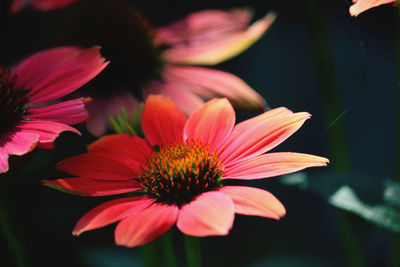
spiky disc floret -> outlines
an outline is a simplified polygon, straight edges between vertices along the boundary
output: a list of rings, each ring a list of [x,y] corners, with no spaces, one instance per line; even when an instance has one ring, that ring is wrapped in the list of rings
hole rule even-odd
[[[217,152],[211,151],[208,145],[204,145],[199,142],[192,142],[184,144],[179,142],[174,144],[163,146],[158,151],[154,151],[149,159],[145,169],[140,174],[140,180],[145,192],[152,197],[158,202],[181,205],[189,202],[196,196],[204,192],[209,191],[217,187],[222,186],[221,180],[223,172],[220,159]]]
[[[27,104],[29,99],[26,95],[27,91],[22,88],[16,88],[16,76],[12,77],[10,70],[7,69],[0,66],[0,132],[11,130],[15,125],[18,121],[22,120],[24,115],[26,114],[27,108],[26,104]]]

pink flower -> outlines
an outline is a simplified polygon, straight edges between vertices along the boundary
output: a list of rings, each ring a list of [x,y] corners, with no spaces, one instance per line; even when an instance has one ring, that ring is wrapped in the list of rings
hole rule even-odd
[[[252,12],[247,9],[233,9],[228,11],[216,10],[208,10],[193,13],[181,20],[170,25],[156,29],[152,28],[144,17],[133,9],[118,2],[99,0],[92,0],[90,6],[95,15],[87,16],[84,7],[78,15],[78,24],[72,32],[77,32],[77,36],[87,36],[104,46],[105,55],[114,63],[108,70],[110,76],[106,82],[101,84],[101,91],[96,85],[96,91],[90,94],[94,99],[88,106],[91,117],[87,122],[88,130],[93,134],[98,136],[103,134],[108,124],[108,117],[114,115],[112,110],[118,110],[118,102],[113,98],[126,99],[121,105],[130,113],[129,102],[138,107],[131,93],[135,91],[137,96],[141,95],[144,99],[151,94],[162,94],[167,96],[187,114],[190,114],[208,100],[214,97],[226,97],[231,101],[235,108],[250,110],[264,111],[266,104],[263,98],[244,81],[235,75],[215,69],[187,65],[214,65],[229,59],[242,52],[263,36],[275,18],[275,13],[270,13],[263,18],[251,24]],[[122,19],[110,21],[108,18],[111,12]],[[104,36],[115,36],[115,40],[104,39]],[[87,26],[78,26],[83,23]],[[94,17],[93,21],[89,19]]]
[[[84,49],[77,47],[61,47],[40,52],[33,55],[24,60],[11,70],[0,68],[0,107],[2,116],[1,120],[0,145],[0,173],[8,172],[8,155],[22,155],[28,153],[37,146],[41,148],[52,148],[54,140],[63,131],[79,132],[68,125],[79,123],[87,119],[88,115],[84,107],[86,100],[82,98],[51,105],[48,105],[49,101],[55,100],[74,91],[97,75],[108,63],[100,56],[99,47],[93,47],[89,49]]]
[[[352,16],[357,16],[361,13],[371,8],[379,6],[385,4],[391,3],[395,3],[397,1],[395,0],[353,0],[353,4],[354,3],[350,8],[349,11]]]
[[[28,5],[30,5],[35,8],[42,11],[49,11],[64,7],[77,1],[79,0],[13,0],[11,6],[11,12],[15,13],[19,11],[23,8]]]
[[[309,167],[326,166],[328,159],[307,154],[278,152],[263,154],[278,145],[299,129],[311,115],[304,112],[294,113],[283,107],[271,110],[258,116],[235,125],[235,113],[230,103],[225,99],[214,99],[204,104],[187,118],[169,99],[162,96],[150,95],[146,101],[142,118],[142,127],[147,140],[129,134],[116,134],[103,137],[88,147],[88,153],[69,158],[59,163],[57,168],[77,177],[54,180],[44,180],[45,184],[63,191],[84,196],[102,196],[136,192],[143,192],[141,196],[124,197],[106,202],[89,211],[78,222],[73,231],[74,235],[111,224],[119,221],[115,231],[115,240],[118,245],[133,247],[147,243],[162,235],[175,224],[185,234],[194,236],[227,235],[233,224],[235,214],[252,215],[275,219],[281,218],[285,213],[285,207],[270,193],[260,189],[243,186],[224,186],[226,179],[250,180],[270,177],[294,172]]]

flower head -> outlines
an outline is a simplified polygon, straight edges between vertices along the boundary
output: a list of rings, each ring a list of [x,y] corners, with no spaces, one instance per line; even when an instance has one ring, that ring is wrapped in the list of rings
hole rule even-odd
[[[371,8],[379,6],[385,4],[391,3],[395,3],[397,1],[395,0],[353,0],[353,4],[354,3],[350,8],[349,11],[352,16],[357,16],[361,13]]]
[[[142,117],[142,127],[147,140],[127,134],[116,134],[103,137],[88,147],[88,153],[80,155],[64,160],[57,165],[58,169],[79,177],[43,181],[47,185],[71,193],[88,196],[101,196],[135,192],[142,192],[140,196],[126,197],[108,201],[94,208],[80,219],[73,230],[75,235],[119,221],[115,231],[116,244],[132,247],[147,243],[162,235],[175,224],[185,234],[194,236],[227,235],[232,226],[235,213],[278,219],[286,213],[283,205],[269,192],[252,187],[223,185],[226,179],[242,179],[247,180],[265,178],[298,171],[308,167],[325,166],[329,160],[324,158],[300,153],[264,153],[281,143],[298,129],[310,115],[304,112],[294,113],[285,108],[277,108],[235,125],[235,113],[230,103],[225,99],[214,99],[204,104],[188,118],[167,97],[151,95],[146,101]]]
[[[8,172],[8,155],[23,155],[34,149],[36,145],[42,148],[52,148],[54,140],[63,131],[79,132],[68,125],[79,123],[87,119],[88,115],[84,106],[88,99],[76,99],[51,105],[48,103],[74,91],[97,75],[109,63],[105,63],[99,52],[99,47],[94,47],[87,49],[76,47],[61,47],[39,52],[29,57],[12,69],[0,67],[0,110],[1,114],[0,141],[0,173]]]
[[[95,0],[79,1],[70,9],[68,19],[61,24],[60,36],[56,37],[58,44],[71,43],[86,46],[94,43],[102,45],[102,53],[113,63],[102,75],[93,89],[84,93],[95,99],[88,106],[91,117],[87,122],[87,129],[96,136],[103,135],[108,125],[108,117],[114,115],[113,110],[121,111],[116,99],[126,98],[122,105],[130,114],[132,109],[128,104],[136,105],[133,97],[145,99],[149,94],[162,94],[167,96],[187,114],[191,113],[208,100],[214,97],[227,97],[237,109],[264,111],[266,104],[263,98],[244,81],[235,75],[223,71],[192,65],[214,65],[232,58],[245,50],[260,38],[269,29],[276,15],[272,12],[251,24],[253,14],[249,9],[215,10],[207,10],[193,13],[178,21],[164,27],[157,28],[152,26],[147,19],[128,3],[124,1]]]

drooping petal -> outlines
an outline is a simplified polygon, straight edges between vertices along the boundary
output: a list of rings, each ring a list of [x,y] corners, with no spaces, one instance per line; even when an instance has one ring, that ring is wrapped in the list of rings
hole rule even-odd
[[[68,193],[75,194],[83,196],[103,196],[120,194],[137,191],[144,190],[136,180],[120,181],[109,181],[93,179],[82,177],[75,177],[73,178],[65,178],[54,180],[43,180],[42,182],[46,185],[55,189]]]
[[[87,153],[65,159],[57,164],[57,169],[63,171],[72,175],[92,178],[104,180],[128,180],[140,177],[137,173],[142,167],[141,163],[132,159],[114,154],[98,152],[94,152],[92,153]]]
[[[395,3],[397,1],[395,0],[353,0],[353,2],[354,4],[350,6],[349,11],[352,16],[357,16],[361,13],[371,8],[379,6],[385,4],[391,3]]]
[[[311,167],[326,166],[329,160],[325,158],[308,154],[285,152],[279,152],[275,153],[267,153],[226,167],[224,171],[224,179],[259,179],[272,177],[295,172]]]
[[[32,121],[23,121],[19,122],[18,127],[25,132],[33,133],[39,135],[38,147],[47,149],[52,148],[55,140],[62,132],[67,131],[76,133],[80,135],[79,131],[65,124],[52,121],[30,120]]]
[[[0,147],[0,173],[4,173],[8,171],[9,170],[8,159],[8,153],[1,148],[3,147]]]
[[[109,201],[102,204],[92,209],[88,212],[78,221],[73,230],[73,235],[79,235],[86,231],[91,230],[102,227],[123,219],[137,212],[150,206],[153,200],[145,196],[138,196],[136,197],[122,198]]]
[[[253,14],[249,9],[243,9],[237,8],[228,11],[218,10],[205,10],[192,13],[180,20],[158,29],[154,42],[157,45],[165,44],[172,45],[191,42],[191,43],[218,38],[222,35],[243,30],[248,26]]]
[[[251,110],[264,110],[266,106],[264,99],[246,83],[238,77],[232,74],[218,70],[207,68],[187,66],[175,66],[171,65],[164,68],[163,76],[166,81],[178,83],[183,90],[192,92],[204,99],[209,100],[216,97],[224,97],[228,98],[235,108]]]
[[[139,137],[128,134],[115,134],[102,137],[93,143],[88,146],[88,152],[104,152],[126,157],[140,162],[145,165],[153,150],[147,141]]]
[[[107,66],[109,62],[104,62],[104,58],[102,58],[99,51],[100,47],[96,46],[89,49],[85,49],[77,47],[63,47],[46,50],[35,54],[27,58],[23,61],[13,70],[13,74],[17,76],[17,85],[29,89],[30,104],[47,101],[54,100],[66,95],[74,91],[92,79]]]
[[[188,141],[194,140],[195,141],[199,141],[205,145],[209,144],[211,151],[217,149],[223,142],[230,135],[235,123],[235,113],[232,106],[227,99],[213,99],[205,104],[188,118],[184,131]]]
[[[23,155],[33,150],[35,147],[39,139],[39,135],[38,134],[21,131],[14,132],[8,132],[1,135],[0,142],[0,146],[4,151],[10,155]]]
[[[142,128],[147,140],[149,141],[151,145],[159,145],[169,144],[183,140],[183,129],[186,121],[186,117],[181,110],[180,111],[171,100],[161,95],[149,95],[145,103],[142,118]]]
[[[229,138],[219,150],[226,166],[251,158],[266,152],[278,145],[299,129],[305,121],[311,117],[310,113],[302,112],[292,114],[283,109],[276,111],[269,111],[273,114],[277,113],[277,116],[271,116],[268,113],[264,116],[239,123],[235,128]]]
[[[233,201],[235,208],[235,213],[249,215],[260,216],[275,219],[279,219],[284,216],[286,212],[284,207],[278,199],[269,192],[261,189],[251,187],[237,186],[224,186],[218,190],[231,197]]]
[[[70,125],[79,123],[84,121],[88,119],[88,114],[85,108],[86,99],[82,98],[60,103],[45,107],[35,108],[30,108],[26,117],[32,120],[41,120],[52,121],[66,124]]]
[[[162,82],[154,81],[149,84],[143,88],[143,95],[145,99],[152,94],[161,94],[170,98],[185,114],[189,115],[202,106],[205,102],[198,96],[189,90],[187,86],[183,86],[181,83],[174,81],[171,80]]]
[[[182,206],[180,210],[177,222],[177,226],[184,234],[201,237],[213,235],[227,235],[233,224],[234,218],[234,205],[230,197],[220,192],[211,191],[202,194],[191,202]]]
[[[117,245],[121,245],[129,247],[134,247],[148,243],[161,236],[165,233],[175,224],[178,214],[178,207],[174,205],[168,205],[155,203],[141,210],[125,219],[118,224],[115,230],[115,240]]]
[[[198,44],[184,43],[175,45],[164,52],[161,56],[167,61],[177,64],[183,64],[214,65],[227,60],[235,56],[244,51],[260,38],[272,24],[276,17],[275,13],[270,12],[263,18],[257,21],[245,30],[232,32],[227,34],[219,35],[219,38],[206,39],[202,42]]]
[[[64,7],[77,1],[80,1],[78,0],[33,0],[32,5],[35,8],[42,11],[49,11]]]

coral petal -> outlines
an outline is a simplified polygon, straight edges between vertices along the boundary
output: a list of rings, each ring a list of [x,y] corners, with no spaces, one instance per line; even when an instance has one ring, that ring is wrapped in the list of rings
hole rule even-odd
[[[219,191],[224,193],[231,197],[235,206],[235,213],[249,215],[260,216],[275,219],[279,219],[284,216],[286,212],[284,207],[278,199],[269,192],[267,191],[256,188],[239,186],[223,186]]]
[[[213,99],[205,104],[199,109],[190,115],[184,129],[185,135],[189,141],[199,141],[204,144],[209,144],[211,149],[214,150],[230,135],[235,123],[235,113],[232,106],[227,99]]]
[[[142,118],[142,127],[147,140],[149,141],[151,145],[159,145],[169,144],[183,140],[183,129],[186,121],[186,117],[182,111],[178,109],[174,103],[169,99],[160,95],[149,95],[145,103]]]
[[[8,159],[8,153],[1,148],[3,147],[0,147],[0,173],[4,173],[8,171],[9,170]]]
[[[141,163],[129,158],[108,153],[95,152],[83,154],[66,159],[57,164],[57,169],[76,176],[80,176],[104,180],[128,180],[139,177],[137,171],[141,170]]]
[[[329,161],[328,159],[321,157],[307,154],[286,152],[279,152],[275,153],[267,153],[226,167],[224,173],[224,179],[246,179],[244,180],[254,179],[267,178],[299,171],[309,167],[313,167],[326,166]]]
[[[74,194],[85,196],[101,196],[121,194],[130,192],[139,191],[143,189],[138,182],[134,180],[122,181],[112,181],[98,180],[89,178],[81,177],[76,177],[72,178],[66,178],[54,180],[43,180],[42,182],[46,185],[55,189],[69,193]]]
[[[285,109],[279,109],[278,111],[272,110],[264,114],[260,117],[245,121],[237,125],[229,138],[219,150],[226,166],[254,157],[266,152],[275,147],[285,140],[300,128],[305,121],[310,118],[311,115],[305,112],[301,112],[292,114]],[[270,116],[271,114],[275,116]]]
[[[78,221],[73,230],[73,235],[79,235],[84,232],[90,230],[102,227],[123,219],[149,206],[154,201],[144,196],[135,197],[123,198],[117,199],[106,202],[92,209],[88,212]]]
[[[117,225],[115,232],[115,240],[117,245],[121,245],[129,247],[134,247],[148,243],[159,237],[165,233],[175,224],[178,213],[178,207],[162,204],[155,203],[150,206],[123,220]]]
[[[88,146],[88,152],[100,152],[109,153],[133,159],[145,164],[147,159],[151,154],[153,150],[147,141],[139,137],[128,134],[114,134],[112,135],[104,136]]]
[[[220,192],[211,191],[202,194],[191,202],[182,206],[180,210],[177,222],[177,226],[184,234],[201,237],[213,235],[227,235],[233,224],[234,218],[234,205],[230,197]]]
[[[357,16],[361,13],[371,8],[379,6],[385,4],[391,3],[395,3],[397,1],[395,0],[353,0],[354,3],[351,7],[350,5],[349,11],[352,16]]]

